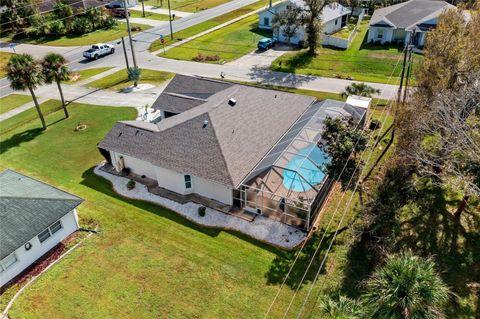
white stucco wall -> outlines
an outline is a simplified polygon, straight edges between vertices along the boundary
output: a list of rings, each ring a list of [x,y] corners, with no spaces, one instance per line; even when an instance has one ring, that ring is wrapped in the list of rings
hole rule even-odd
[[[336,18],[336,19],[328,21],[327,22],[323,24],[323,33],[330,34],[335,32],[341,29],[341,27],[342,17],[341,17]],[[335,23],[336,21],[336,25]]]
[[[18,261],[6,270],[0,273],[0,287],[11,280],[43,255],[68,236],[79,228],[76,210],[74,209],[60,219],[62,226],[62,228],[42,243],[41,244],[37,236],[31,239],[29,242],[32,246],[30,250],[25,250],[24,244],[17,249],[14,253]]]
[[[393,33],[394,29],[392,28],[380,27],[376,27],[370,26],[368,32],[367,42],[375,41],[379,41],[383,44],[386,42],[392,42],[393,40]],[[376,36],[379,34],[380,30],[383,30],[383,36],[381,39]]]
[[[123,158],[125,167],[130,169],[132,173],[139,175],[144,175],[149,178],[155,179],[156,177],[155,167],[151,163],[141,160],[132,157],[127,155],[114,152],[111,152],[112,164],[116,167],[117,163],[122,156]]]

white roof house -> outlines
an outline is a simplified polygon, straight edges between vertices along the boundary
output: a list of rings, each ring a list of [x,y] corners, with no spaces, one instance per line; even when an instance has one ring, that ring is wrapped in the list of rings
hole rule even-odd
[[[452,9],[456,7],[444,1],[430,0],[412,0],[376,10],[373,14],[370,21],[367,41],[370,43],[406,43],[410,40],[410,36],[414,34],[413,44],[420,47],[424,46],[426,33],[437,25],[439,16],[448,9]]]
[[[326,34],[331,34],[339,30],[347,24],[348,17],[351,13],[351,10],[335,2],[325,6],[319,18],[322,23],[322,31]],[[280,30],[273,30],[272,21],[275,15],[286,10],[291,5],[295,5],[303,8],[306,6],[304,0],[291,0],[289,1],[283,2],[259,12],[259,28],[264,29],[270,29],[274,31],[274,37],[279,37],[274,40],[282,42],[287,42],[287,40]],[[295,35],[290,39],[290,43],[297,44],[306,39],[305,27],[300,26]]]
[[[44,183],[11,170],[0,172],[0,287],[8,283],[68,236],[79,228],[76,211],[76,207],[82,203],[82,199]]]

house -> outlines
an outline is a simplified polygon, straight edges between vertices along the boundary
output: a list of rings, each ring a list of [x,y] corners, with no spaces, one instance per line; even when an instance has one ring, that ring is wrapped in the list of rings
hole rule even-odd
[[[335,101],[318,101],[313,97],[202,78],[176,75],[153,105],[166,116],[158,124],[139,121],[122,121],[117,123],[97,146],[111,167],[134,178],[147,180],[156,187],[173,193],[178,197],[195,201],[199,196],[210,201],[218,207],[223,206],[226,212],[246,211],[252,214],[260,214],[303,229],[309,229],[332,183],[325,175],[323,166],[328,159],[317,145],[323,129],[323,120],[327,117],[352,116],[360,122],[364,117],[366,109]]]
[[[323,9],[320,17],[322,24],[322,31],[326,34],[331,34],[336,32],[347,24],[348,17],[351,12],[352,11],[338,3],[334,2],[327,5]],[[280,27],[278,31],[273,29],[272,20],[275,15],[286,10],[293,4],[301,7],[305,7],[305,4],[303,0],[292,0],[283,2],[259,12],[259,28],[271,30],[273,31],[275,40],[282,42],[288,42],[282,31],[282,27]],[[298,44],[302,41],[306,41],[306,32],[304,26],[300,26],[294,36],[290,39],[290,43],[294,44]]]
[[[437,26],[438,18],[444,11],[456,7],[444,1],[430,0],[412,0],[376,10],[373,14],[370,21],[369,26],[367,42],[372,43],[408,43],[413,34],[413,44],[418,47],[423,47],[425,43],[425,36],[428,31]]]
[[[39,181],[11,170],[5,170],[0,175],[0,287],[9,282],[68,236],[79,228],[76,207],[82,203],[82,199]]]

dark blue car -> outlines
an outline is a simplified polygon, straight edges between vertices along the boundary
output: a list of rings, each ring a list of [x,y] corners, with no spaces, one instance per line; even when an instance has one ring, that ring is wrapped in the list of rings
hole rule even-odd
[[[273,40],[270,38],[264,38],[259,41],[257,46],[259,50],[264,51],[269,49],[273,47]]]

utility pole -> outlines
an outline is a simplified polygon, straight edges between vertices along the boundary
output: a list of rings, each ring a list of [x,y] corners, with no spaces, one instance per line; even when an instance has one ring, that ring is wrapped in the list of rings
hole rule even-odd
[[[124,54],[126,63],[127,71],[129,68],[129,64],[128,57],[126,49],[125,40],[124,42],[124,37],[122,37],[121,40]]]
[[[132,53],[132,57],[133,63],[134,68],[137,69],[137,65],[136,61],[134,48],[133,46],[133,42],[131,34],[131,30],[129,20],[129,15],[127,7],[126,0],[123,0],[124,7],[127,25],[128,33],[129,40]]]
[[[145,11],[144,4],[144,0],[142,0],[142,16],[145,17]]]
[[[172,19],[170,3],[170,0],[168,0],[168,5],[169,17],[170,33],[171,40],[173,41],[173,36]]]

